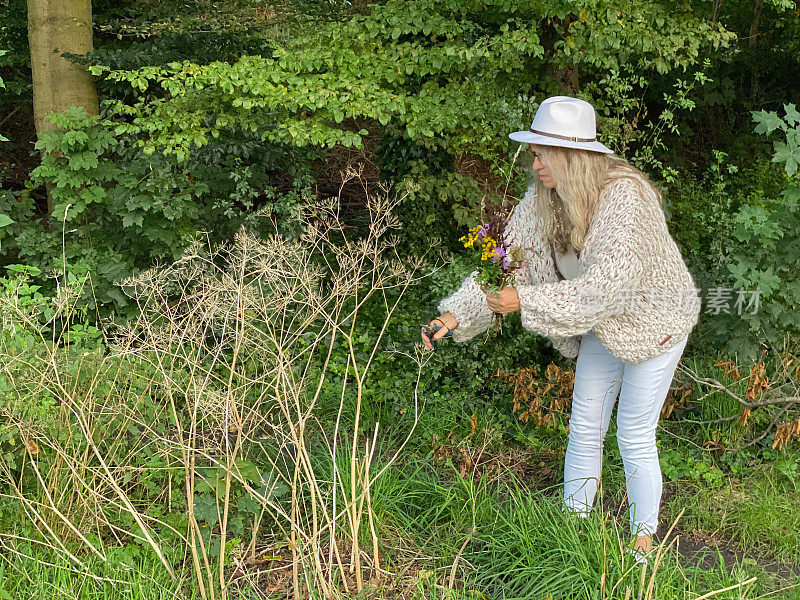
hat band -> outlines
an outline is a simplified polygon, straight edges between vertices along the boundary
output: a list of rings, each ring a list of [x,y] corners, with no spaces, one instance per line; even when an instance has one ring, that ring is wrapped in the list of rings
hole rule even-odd
[[[573,142],[595,142],[597,138],[582,138],[571,136],[566,136],[535,130],[531,128],[530,130],[532,133],[548,137],[550,137]]]

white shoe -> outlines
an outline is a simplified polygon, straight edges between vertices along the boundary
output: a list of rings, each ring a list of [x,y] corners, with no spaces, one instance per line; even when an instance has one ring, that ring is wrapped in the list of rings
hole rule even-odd
[[[628,548],[627,552],[637,564],[641,565],[648,564],[652,555],[652,552],[648,552],[646,553],[640,550],[633,548]]]

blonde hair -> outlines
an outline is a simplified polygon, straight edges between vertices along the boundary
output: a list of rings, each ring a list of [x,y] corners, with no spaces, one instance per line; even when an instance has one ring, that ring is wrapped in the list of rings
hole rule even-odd
[[[577,252],[583,250],[586,235],[597,208],[602,190],[612,181],[622,178],[628,178],[636,184],[643,199],[647,199],[649,190],[661,207],[661,194],[643,173],[623,159],[613,155],[560,147],[530,145],[540,157],[540,161],[549,168],[556,185],[555,189],[544,187],[535,174],[531,173],[537,187],[537,201],[539,205],[539,214],[544,216],[545,240],[563,254],[571,247]]]

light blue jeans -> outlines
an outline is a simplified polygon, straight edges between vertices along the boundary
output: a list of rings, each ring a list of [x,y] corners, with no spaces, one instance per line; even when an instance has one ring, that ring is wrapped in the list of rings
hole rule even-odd
[[[603,443],[609,424],[612,410],[618,395],[617,422],[617,439],[625,470],[632,534],[651,535],[656,532],[662,488],[662,479],[655,439],[657,423],[677,365],[687,342],[687,337],[662,354],[639,363],[625,362],[611,354],[592,331],[582,336],[576,368],[571,417],[569,423],[569,440],[565,458],[564,502],[566,507],[584,516],[589,512],[595,497],[601,472]]]

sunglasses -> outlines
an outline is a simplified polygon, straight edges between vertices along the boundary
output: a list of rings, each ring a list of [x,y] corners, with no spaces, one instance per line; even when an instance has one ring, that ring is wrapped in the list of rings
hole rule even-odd
[[[530,150],[530,152],[532,156],[532,162],[534,162],[538,159],[543,165],[542,157],[536,151],[532,150]]]

